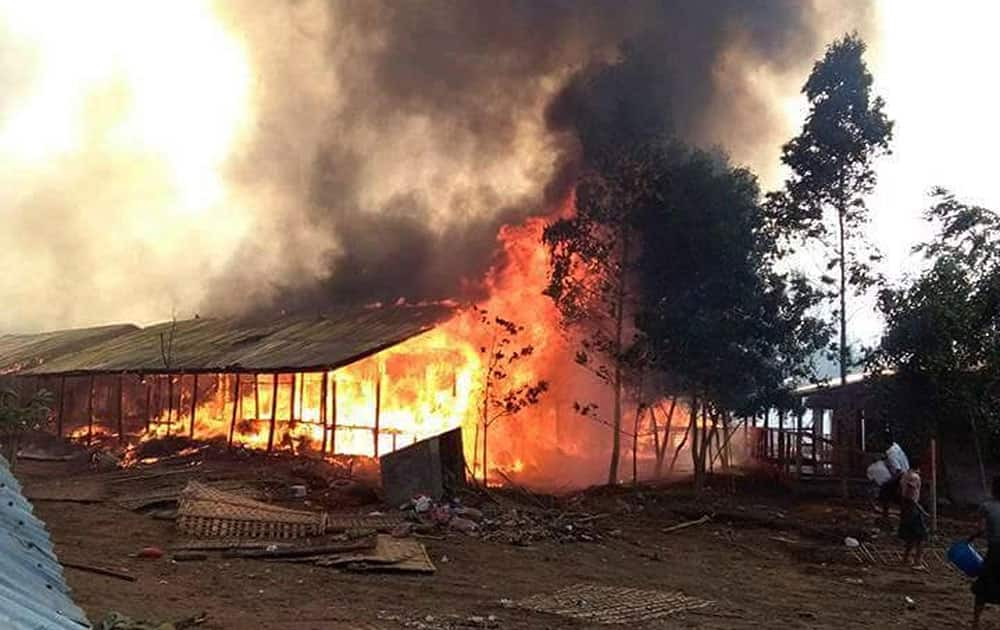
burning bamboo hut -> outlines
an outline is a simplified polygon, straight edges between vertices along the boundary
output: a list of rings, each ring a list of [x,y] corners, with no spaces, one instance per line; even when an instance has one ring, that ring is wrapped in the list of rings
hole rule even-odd
[[[52,429],[58,436],[82,440],[115,439],[125,442],[143,438],[180,435],[202,440],[223,439],[230,444],[275,451],[377,456],[461,425],[468,414],[471,384],[463,376],[468,357],[432,332],[452,311],[441,305],[344,309],[318,317],[287,317],[265,322],[205,318],[168,322],[143,328],[127,325],[72,330],[40,334],[0,336],[0,371],[18,380],[22,390],[46,389],[55,394]]]

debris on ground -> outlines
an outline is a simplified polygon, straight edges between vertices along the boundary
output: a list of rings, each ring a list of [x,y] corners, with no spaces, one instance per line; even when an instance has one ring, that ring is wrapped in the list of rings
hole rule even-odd
[[[156,622],[136,620],[117,612],[110,612],[102,621],[97,624],[96,630],[182,630],[203,624],[209,618],[205,612],[172,622]]]
[[[550,594],[539,594],[514,602],[507,602],[507,606],[600,624],[639,624],[711,606],[715,602],[677,592],[665,592],[622,587],[614,587],[590,584],[577,584]]]
[[[385,454],[380,459],[382,487],[389,504],[397,505],[416,495],[424,495],[433,500],[440,500],[447,494],[453,494],[465,486],[465,464],[461,429],[454,429]]]

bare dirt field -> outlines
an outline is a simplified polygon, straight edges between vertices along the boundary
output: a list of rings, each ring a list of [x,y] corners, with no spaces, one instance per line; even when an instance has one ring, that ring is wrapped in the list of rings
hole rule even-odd
[[[432,575],[362,574],[309,565],[225,557],[217,553],[201,561],[173,562],[169,547],[183,537],[169,518],[134,512],[109,499],[109,492],[141,492],[164,478],[149,478],[149,468],[129,481],[120,473],[94,472],[87,463],[21,461],[18,472],[39,516],[47,523],[61,561],[121,569],[137,578],[134,583],[68,568],[66,574],[75,599],[95,622],[112,610],[139,619],[167,621],[208,613],[202,629],[229,629],[536,628],[608,628],[593,621],[513,607],[512,603],[573,587],[580,594],[563,609],[604,604],[626,610],[641,607],[642,593],[614,591],[598,596],[593,587],[629,588],[710,602],[702,607],[642,621],[634,616],[626,628],[886,628],[935,629],[967,626],[971,605],[968,582],[932,554],[927,573],[892,565],[898,547],[889,529],[873,539],[876,517],[868,505],[798,497],[766,485],[718,483],[721,487],[695,502],[684,488],[600,489],[572,498],[574,508],[594,515],[595,541],[541,540],[526,546],[486,541],[456,532],[422,540],[438,571]],[[260,459],[190,467],[188,478],[243,477],[249,482],[290,478],[288,469]],[[966,522],[944,519],[937,550],[972,526]],[[860,556],[844,546],[842,534],[856,532],[870,543]],[[715,514],[709,522],[670,532],[662,530],[701,514]],[[145,559],[134,555],[151,544],[168,551],[161,559]],[[987,610],[986,627],[1000,627],[1000,610]],[[377,506],[342,508],[361,514]],[[319,509],[316,501],[299,505]]]

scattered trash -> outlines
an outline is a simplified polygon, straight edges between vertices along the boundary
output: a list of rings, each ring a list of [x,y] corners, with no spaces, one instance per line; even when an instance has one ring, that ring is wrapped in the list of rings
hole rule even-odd
[[[916,608],[916,601],[912,598],[908,596],[905,596],[904,599],[908,609],[912,609],[911,610]]]
[[[65,561],[61,563],[64,567],[120,579],[131,582],[135,582],[137,578],[125,572],[107,568],[84,564]]]
[[[698,519],[677,524],[663,529],[661,533],[669,533],[704,524],[711,520],[711,515],[705,515]]]
[[[164,553],[163,549],[156,546],[149,546],[142,549],[136,554],[138,558],[157,559],[163,557]]]
[[[290,494],[292,498],[299,499],[305,498],[307,494],[307,486],[299,484],[297,485],[293,485],[289,487]]]
[[[207,554],[203,552],[193,551],[180,551],[174,553],[172,557],[173,560],[178,562],[199,561],[207,560]]]
[[[860,543],[856,538],[850,537],[846,537],[844,540],[844,545],[848,548],[855,549],[860,547]]]
[[[477,523],[469,519],[457,516],[451,518],[448,522],[449,527],[470,535],[474,534],[478,529]]]

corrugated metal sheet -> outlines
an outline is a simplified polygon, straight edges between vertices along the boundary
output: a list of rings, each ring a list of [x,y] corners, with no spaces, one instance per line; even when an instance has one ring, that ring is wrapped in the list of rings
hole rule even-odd
[[[0,455],[0,628],[15,630],[49,630],[90,628],[89,623],[84,613],[71,599],[67,585],[44,523],[33,515],[33,507],[23,496],[19,482],[10,472],[7,461]]]
[[[0,374],[13,373],[37,367],[52,359],[72,353],[121,335],[139,330],[135,325],[111,325],[98,327],[58,331],[38,334],[10,334],[0,335]]]
[[[231,319],[195,319],[131,330],[83,348],[35,362],[17,373],[25,375],[68,374],[123,372],[178,372],[283,371],[336,368],[351,363],[430,329],[449,315],[452,309],[435,306],[347,309],[317,317],[289,317],[265,323],[249,323]],[[170,345],[169,362],[164,360],[163,345]],[[168,343],[172,333],[174,342]]]

